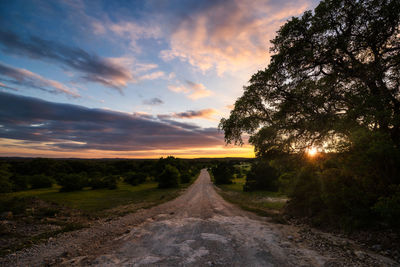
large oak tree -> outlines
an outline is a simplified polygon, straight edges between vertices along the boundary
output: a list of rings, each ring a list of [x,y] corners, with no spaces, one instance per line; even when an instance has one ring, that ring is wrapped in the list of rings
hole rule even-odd
[[[245,132],[250,135],[250,140],[259,154],[303,149],[308,146],[325,143],[329,140],[347,139],[353,130],[362,128],[368,131],[378,131],[389,137],[398,148],[400,143],[400,0],[326,0],[321,2],[315,10],[305,12],[302,17],[290,19],[285,25],[281,27],[272,43],[273,56],[268,67],[253,75],[242,96],[237,100],[229,118],[220,120],[220,128],[224,131],[226,142],[242,143],[242,136]]]

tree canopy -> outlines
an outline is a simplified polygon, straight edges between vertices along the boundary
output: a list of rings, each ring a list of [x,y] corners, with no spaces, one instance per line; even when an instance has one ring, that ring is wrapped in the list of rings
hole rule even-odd
[[[250,134],[249,142],[254,145],[258,155],[270,154],[279,151],[287,151],[300,150],[313,145],[321,145],[330,141],[347,140],[352,132],[360,130],[380,132],[392,141],[397,148],[400,144],[400,0],[326,0],[321,2],[314,11],[307,11],[300,17],[294,17],[281,27],[272,43],[273,56],[267,68],[254,74],[227,119],[222,119],[219,127],[224,131],[226,143],[242,144],[242,134]]]

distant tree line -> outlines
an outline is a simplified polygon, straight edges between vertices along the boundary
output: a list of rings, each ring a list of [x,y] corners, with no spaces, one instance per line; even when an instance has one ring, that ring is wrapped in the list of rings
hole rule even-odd
[[[172,157],[168,157],[157,160],[89,160],[80,159],[78,160],[50,159],[43,158],[31,159],[4,159],[0,160],[0,193],[5,193],[30,189],[46,188],[50,187],[54,184],[61,186],[60,191],[73,191],[80,190],[86,187],[93,189],[103,189],[101,188],[113,189],[117,188],[118,181],[123,181],[134,186],[149,181],[154,181],[158,182],[160,188],[175,187],[182,183],[189,183],[207,163],[194,160],[183,160]]]

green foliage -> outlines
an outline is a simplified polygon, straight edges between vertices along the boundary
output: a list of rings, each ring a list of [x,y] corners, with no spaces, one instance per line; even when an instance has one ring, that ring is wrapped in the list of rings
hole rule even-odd
[[[309,217],[314,216],[323,209],[321,195],[321,183],[318,177],[314,166],[309,165],[302,168],[301,169],[295,179],[294,189],[292,194],[290,195],[291,199],[289,203],[288,208],[292,214]]]
[[[124,181],[132,185],[137,185],[145,182],[147,177],[148,176],[144,173],[140,172],[129,172],[124,175]]]
[[[306,160],[306,166],[287,181],[294,181],[294,187],[289,191],[291,199],[286,210],[292,215],[308,217],[315,223],[339,227],[347,230],[374,225],[380,222],[385,222],[393,226],[397,224],[397,216],[400,208],[397,189],[399,185],[400,161],[399,152],[383,134],[363,131],[356,131],[352,136],[352,142],[351,149],[342,153],[330,155],[323,155],[318,158]]]
[[[159,183],[158,187],[161,188],[168,188],[177,187],[179,186],[180,178],[180,174],[177,168],[168,164],[166,166],[165,164],[164,170],[159,177]]]
[[[116,189],[117,187],[117,183],[118,177],[114,175],[109,175],[107,176],[99,176],[93,177],[90,179],[89,186],[91,186],[93,190],[96,189]]]
[[[232,182],[234,171],[233,163],[227,162],[220,162],[215,166],[211,169],[214,179],[215,184],[231,184]]]
[[[23,175],[17,175],[19,174],[11,176],[11,180],[13,185],[13,191],[19,191],[28,189],[29,181],[29,176]]]
[[[294,172],[286,172],[282,174],[281,174],[278,179],[279,191],[286,194],[290,195],[293,191],[294,187],[294,183],[296,175],[296,173]]]
[[[243,188],[244,191],[267,190],[270,191],[278,191],[278,175],[277,170],[270,165],[269,162],[260,160],[253,164],[249,173],[247,174],[246,183]]]
[[[30,184],[32,189],[45,188],[51,187],[54,181],[53,180],[51,177],[41,174],[37,174],[39,175],[34,175],[29,177],[29,184]]]
[[[391,189],[392,192],[386,197],[383,197],[379,198],[378,202],[373,206],[373,210],[379,214],[387,222],[392,226],[398,228],[400,227],[400,185],[396,185],[398,186],[392,186]]]
[[[61,187],[60,192],[65,192],[81,190],[86,184],[87,186],[87,178],[85,174],[65,174],[67,175],[63,175],[59,178],[58,183]]]
[[[10,180],[11,174],[9,171],[9,166],[5,164],[1,164],[3,165],[0,165],[0,193],[4,193],[11,192],[12,190],[12,184]]]
[[[181,173],[181,183],[189,183],[191,181],[192,177],[191,173],[187,172],[183,172],[185,173]]]

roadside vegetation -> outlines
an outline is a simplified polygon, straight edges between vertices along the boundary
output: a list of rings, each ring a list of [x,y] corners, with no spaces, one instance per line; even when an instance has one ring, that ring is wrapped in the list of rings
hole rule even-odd
[[[249,182],[253,184],[253,179],[249,179],[249,174],[251,173],[252,167],[255,163],[247,162],[226,162],[218,164],[210,169],[214,182],[220,190],[217,192],[226,200],[237,205],[241,208],[248,211],[254,212],[261,216],[265,216],[272,217],[276,220],[281,221],[282,212],[287,200],[285,193],[270,190],[271,188],[257,188],[252,187],[253,190],[249,190]],[[224,179],[217,179],[218,175],[225,175]],[[225,173],[220,173],[221,168],[223,170],[229,170]]]
[[[286,192],[290,199],[285,209],[287,215],[303,219],[316,226],[327,228],[337,228],[347,231],[370,228],[390,228],[399,231],[400,221],[400,77],[399,67],[400,45],[400,2],[395,0],[387,1],[357,1],[327,1],[321,1],[313,12],[307,11],[300,17],[292,18],[280,28],[272,42],[272,58],[267,68],[254,74],[227,119],[221,119],[220,128],[224,131],[226,143],[242,144],[242,134],[250,135],[249,141],[255,148],[257,159],[249,173],[244,187],[245,191],[266,190]]]
[[[0,233],[2,237],[0,244],[0,255],[6,254],[38,242],[41,242],[60,233],[87,227],[98,219],[111,219],[139,209],[148,208],[170,200],[176,197],[195,180],[200,170],[208,163],[177,159],[173,157],[169,157],[156,160],[76,160],[44,159],[4,159],[0,161],[0,180],[2,192],[0,196]]]
[[[243,144],[242,135],[246,136],[255,149],[257,157],[246,177],[242,194],[266,190],[286,194],[289,200],[284,208],[285,217],[321,228],[349,233],[360,231],[377,232],[372,239],[388,236],[386,250],[395,252],[399,258],[400,214],[400,75],[399,67],[400,45],[400,2],[396,0],[337,1],[323,0],[314,10],[305,12],[302,16],[289,19],[280,29],[272,42],[271,59],[267,68],[259,71],[252,76],[241,97],[237,99],[229,117],[221,120],[219,127],[224,131],[226,143]],[[228,190],[234,176],[226,172],[232,178],[214,179],[228,184],[220,187]],[[231,199],[238,202],[240,196]]]

